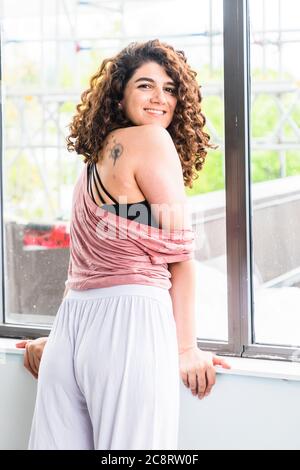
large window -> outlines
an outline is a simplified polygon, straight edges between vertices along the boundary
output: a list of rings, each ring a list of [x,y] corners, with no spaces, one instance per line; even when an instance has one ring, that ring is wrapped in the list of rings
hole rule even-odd
[[[73,186],[83,165],[82,158],[66,151],[67,125],[90,78],[104,58],[115,54],[130,42],[158,38],[185,52],[201,87],[203,111],[206,117],[206,129],[217,149],[208,151],[206,162],[192,189],[187,189],[196,239],[197,293],[196,303],[198,340],[201,347],[227,354],[293,359],[300,345],[299,320],[300,290],[300,253],[297,242],[300,227],[298,221],[300,186],[300,132],[299,78],[296,49],[300,40],[297,22],[299,6],[296,0],[280,0],[128,0],[81,2],[76,0],[36,1],[0,0],[1,10],[2,115],[3,251],[4,286],[2,331],[4,335],[37,335],[49,330],[62,298],[69,259],[69,221]]]
[[[208,153],[206,164],[192,190],[188,190],[197,242],[196,260],[198,281],[197,304],[198,338],[227,341],[227,302],[225,188],[223,87],[223,20],[221,0],[199,2],[190,0],[183,6],[181,1],[100,1],[90,2],[29,0],[20,6],[18,2],[2,0],[2,29],[3,113],[4,135],[2,164],[3,172],[5,299],[5,323],[16,327],[36,325],[49,327],[60,304],[66,279],[69,253],[69,219],[72,189],[82,163],[80,157],[68,153],[65,146],[66,126],[84,89],[88,86],[88,79],[105,57],[115,54],[132,40],[141,41],[156,37],[172,44],[175,48],[184,50],[193,69],[197,71],[203,97],[203,110],[207,119],[207,130],[218,149]]]
[[[254,330],[256,342],[289,346],[300,346],[300,247],[299,243],[300,227],[300,107],[300,75],[296,57],[299,50],[300,36],[299,25],[300,7],[299,2],[292,0],[285,1],[279,0],[250,0],[251,48],[252,105],[251,116],[251,159],[253,218],[253,249],[256,278],[254,296]]]

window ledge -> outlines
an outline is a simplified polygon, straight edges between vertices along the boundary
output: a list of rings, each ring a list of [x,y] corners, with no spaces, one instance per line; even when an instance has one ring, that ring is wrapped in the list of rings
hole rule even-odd
[[[22,341],[21,339],[5,338],[0,337],[0,354],[4,354],[7,353],[12,354],[16,354],[23,355],[24,351],[24,349],[20,349],[15,346],[18,342]]]
[[[229,364],[231,365],[232,369],[224,369],[217,365],[218,372],[225,374],[250,376],[265,378],[269,378],[287,380],[300,381],[300,363],[296,362],[273,360],[245,358],[238,357],[220,356]]]
[[[300,381],[300,363],[296,362],[257,359],[233,357],[217,355],[231,365],[232,369],[224,369],[219,366],[216,367],[218,373],[234,375],[268,378],[287,380]],[[0,355],[6,353],[23,355],[24,350],[16,348],[15,344],[21,340],[17,339],[5,338],[0,338]]]

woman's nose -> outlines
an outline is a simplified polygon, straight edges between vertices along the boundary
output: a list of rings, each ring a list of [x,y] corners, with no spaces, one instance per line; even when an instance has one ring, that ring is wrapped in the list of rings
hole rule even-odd
[[[153,101],[158,101],[162,103],[164,103],[166,102],[166,98],[163,90],[161,89],[155,89],[153,92],[151,99]]]

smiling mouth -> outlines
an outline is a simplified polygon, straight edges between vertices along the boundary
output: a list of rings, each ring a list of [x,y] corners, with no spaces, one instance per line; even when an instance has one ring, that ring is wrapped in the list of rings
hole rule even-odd
[[[150,114],[158,116],[163,116],[166,112],[167,111],[153,109],[149,108],[144,108],[144,110]]]

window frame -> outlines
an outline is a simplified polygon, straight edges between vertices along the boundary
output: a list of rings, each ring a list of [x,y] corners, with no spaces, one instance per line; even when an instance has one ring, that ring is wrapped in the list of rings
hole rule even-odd
[[[30,325],[19,323],[21,324],[4,323],[5,319],[5,287],[4,282],[5,278],[4,265],[5,267],[4,259],[5,261],[4,246],[4,229],[3,206],[4,197],[3,196],[3,135],[4,137],[3,128],[3,93],[2,86],[0,86],[0,263],[1,267],[0,272],[0,280],[1,284],[0,295],[0,337],[13,338],[37,338],[43,336],[48,336],[51,328],[48,326],[46,327]],[[2,29],[0,26],[0,84],[2,84],[3,71],[2,70]]]
[[[224,56],[224,99],[225,135],[226,220],[227,266],[228,298],[228,345],[231,354],[242,357],[291,361],[295,360],[294,353],[300,350],[300,348],[276,345],[259,344],[255,342],[253,283],[252,207],[251,186],[251,134],[250,121],[251,105],[250,24],[249,0],[223,0]],[[199,347],[203,344],[200,340]]]

